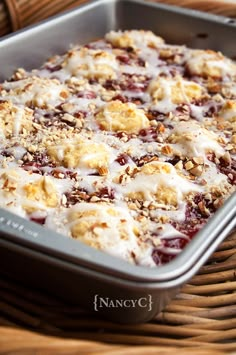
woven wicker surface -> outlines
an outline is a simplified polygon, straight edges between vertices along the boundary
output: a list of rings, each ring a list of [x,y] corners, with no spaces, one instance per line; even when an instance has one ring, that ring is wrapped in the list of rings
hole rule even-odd
[[[236,1],[234,0],[159,0],[161,1],[154,0],[150,0],[148,1],[156,2],[160,2],[172,5],[186,7],[202,11],[210,12],[215,14],[220,15],[231,17],[236,17]]]
[[[23,28],[31,24],[35,23],[48,17],[66,10],[77,6],[83,3],[88,2],[88,0],[0,0],[0,37],[18,29]]]
[[[114,354],[169,354],[181,350],[181,354],[213,354],[236,353],[236,233],[226,240],[199,273],[188,284],[184,286],[181,292],[157,318],[147,324],[135,326],[118,325],[96,318],[94,314],[88,314],[86,311],[65,305],[58,300],[37,290],[33,290],[0,276],[0,354]],[[0,36],[64,10],[87,1],[85,0],[40,0],[0,0]],[[229,16],[236,17],[236,1],[222,0],[207,1],[199,0],[165,0],[166,3],[186,6]]]
[[[16,30],[37,22],[48,17],[68,9],[70,9],[88,1],[89,0],[0,0],[0,36],[2,36]],[[160,0],[160,2],[193,8],[218,14],[231,17],[236,17],[236,4],[235,0]],[[157,0],[147,0],[150,1],[157,2]]]

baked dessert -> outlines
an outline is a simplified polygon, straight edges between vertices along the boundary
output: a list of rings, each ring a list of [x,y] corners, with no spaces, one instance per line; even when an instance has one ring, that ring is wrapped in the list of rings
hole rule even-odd
[[[149,31],[130,30],[107,33],[106,37],[83,46],[76,45],[63,55],[56,55],[45,62],[41,68],[28,72],[21,68],[16,71],[12,77],[1,84],[0,99],[0,206],[46,227],[135,264],[153,267],[168,262],[176,256],[202,227],[235,189],[236,173],[236,64],[221,53],[210,50],[199,50],[168,44],[161,38]]]

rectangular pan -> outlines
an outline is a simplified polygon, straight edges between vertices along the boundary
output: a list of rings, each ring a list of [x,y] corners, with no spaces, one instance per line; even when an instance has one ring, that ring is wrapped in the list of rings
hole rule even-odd
[[[84,307],[114,321],[129,323],[138,323],[150,320],[173,298],[183,284],[194,275],[236,224],[236,193],[228,199],[224,205],[175,260],[166,265],[152,269],[145,267],[131,265],[121,260],[99,251],[26,220],[4,210],[0,210],[0,264],[1,272],[39,288],[45,290],[76,304]],[[235,47],[236,25],[232,20],[198,12],[158,4],[153,4],[140,0],[95,0],[76,9],[5,38],[0,43],[1,80],[10,76],[13,70],[20,66],[30,69],[40,66],[50,55],[63,52],[68,49],[71,43],[86,43],[95,38],[103,37],[107,31],[120,29],[149,29],[162,36],[170,43],[183,44],[192,47],[220,50],[229,56],[236,56]]]

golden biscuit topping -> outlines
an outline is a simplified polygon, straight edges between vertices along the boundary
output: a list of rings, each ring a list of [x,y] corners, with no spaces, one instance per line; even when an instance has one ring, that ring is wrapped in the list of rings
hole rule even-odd
[[[189,70],[192,75],[199,75],[205,77],[221,78],[221,77],[226,75],[235,76],[236,74],[236,64],[231,61],[222,54],[222,53],[211,50],[196,50],[191,52],[190,53],[190,57],[187,61],[187,66]]]
[[[56,79],[51,79],[35,77],[34,76],[25,79],[19,80],[15,82],[4,83],[3,87],[6,91],[2,92],[3,98],[10,98],[14,103],[19,104],[23,104],[27,106],[33,106],[45,108],[50,107],[50,105],[57,103],[58,104],[64,101],[68,98],[69,94],[69,90]]]
[[[143,110],[137,109],[135,104],[129,103],[123,103],[119,101],[111,101],[102,108],[96,116],[96,120],[99,125],[101,129],[108,131],[119,132],[119,131],[124,132],[130,134],[134,133],[138,133],[142,129],[149,127],[149,121],[145,114]]]
[[[81,203],[77,208],[73,208],[69,213],[68,218],[68,223],[71,225],[72,237],[81,240],[87,244],[102,250],[104,243],[108,245],[111,250],[116,253],[117,242],[126,245],[127,250],[125,252],[128,259],[132,260],[131,254],[134,249],[138,249],[138,238],[139,232],[135,222],[132,217],[128,215],[126,211],[121,208],[115,207],[105,203],[101,204],[101,205]],[[114,238],[111,238],[111,233]]]
[[[150,31],[134,30],[131,31],[123,31],[125,32],[117,31],[119,32],[112,31],[105,36],[106,40],[111,43],[115,47],[127,48],[130,47],[138,48],[144,44],[148,47],[157,47],[165,42],[162,38],[155,35]]]
[[[182,78],[176,78],[175,80],[171,79],[162,79],[158,78],[151,82],[149,86],[149,90],[151,95],[155,101],[170,100],[171,103],[178,104],[188,103],[194,100],[202,99],[203,95],[204,89],[196,83],[192,81],[183,80]]]
[[[23,186],[23,189],[26,195],[29,200],[38,201],[43,202],[46,206],[47,207],[56,207],[58,204],[58,198],[56,189],[53,183],[49,177],[46,176],[36,181]]]
[[[66,57],[65,61],[63,63],[63,68],[68,71],[73,76],[83,77],[89,79],[112,79],[116,78],[116,71],[118,67],[115,56],[111,53],[106,52],[101,50],[95,50],[86,48],[82,48],[78,51],[71,50]]]
[[[109,158],[109,154],[107,149],[104,144],[93,143],[92,141],[87,141],[79,140],[76,142],[71,142],[67,140],[58,146],[49,146],[47,150],[48,153],[55,162],[57,162],[67,168],[74,168],[83,167],[93,169],[97,169],[108,166]]]

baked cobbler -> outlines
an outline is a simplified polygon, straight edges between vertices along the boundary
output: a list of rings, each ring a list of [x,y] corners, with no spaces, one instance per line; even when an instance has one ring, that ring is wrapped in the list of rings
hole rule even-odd
[[[221,53],[210,50],[198,50],[176,45],[167,44],[162,38],[149,31],[111,31],[102,39],[83,46],[76,45],[63,55],[57,55],[46,61],[42,67],[28,72],[21,68],[16,71],[12,77],[1,84],[0,93],[0,206],[30,220],[137,265],[144,265],[152,267],[166,263],[175,257],[235,190],[236,172],[236,64]]]

